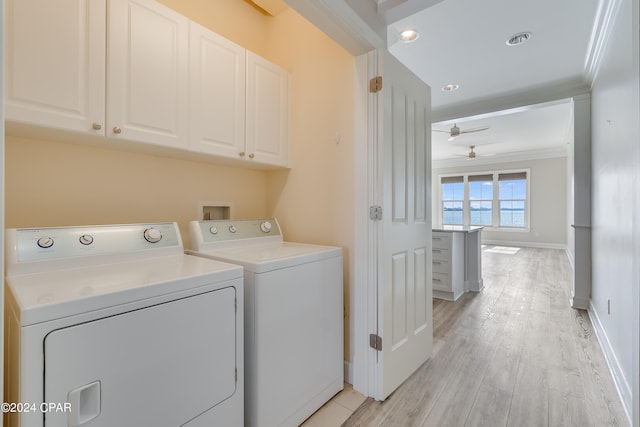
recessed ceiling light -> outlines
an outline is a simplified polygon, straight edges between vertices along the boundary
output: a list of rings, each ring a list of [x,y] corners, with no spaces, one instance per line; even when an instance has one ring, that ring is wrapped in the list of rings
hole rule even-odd
[[[455,91],[459,89],[459,85],[455,84],[447,84],[440,89],[445,92],[450,92]]]
[[[509,46],[514,46],[519,45],[527,41],[531,38],[532,34],[529,32],[522,32],[514,35],[507,39],[506,44]]]
[[[416,30],[410,29],[400,32],[400,40],[403,42],[410,42],[414,41],[419,37],[419,33]]]

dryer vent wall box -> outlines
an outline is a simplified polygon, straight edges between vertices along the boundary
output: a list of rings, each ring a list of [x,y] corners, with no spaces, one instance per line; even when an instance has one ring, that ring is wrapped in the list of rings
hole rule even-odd
[[[232,202],[217,202],[201,201],[198,202],[197,215],[198,220],[225,220],[231,218],[232,210]]]
[[[214,221],[193,221],[190,225],[191,254],[244,266],[245,303],[245,357],[246,376],[245,425],[249,427],[297,426],[343,388],[343,313],[342,248],[285,242],[278,222],[274,217],[261,219]]]
[[[8,419],[10,426],[32,427],[93,426],[168,426],[215,425],[242,426],[244,422],[244,368],[243,323],[244,297],[242,268],[231,264],[185,255],[176,223],[7,230],[7,365],[8,402],[32,402],[37,405],[55,403],[69,409],[64,411],[11,413]]]

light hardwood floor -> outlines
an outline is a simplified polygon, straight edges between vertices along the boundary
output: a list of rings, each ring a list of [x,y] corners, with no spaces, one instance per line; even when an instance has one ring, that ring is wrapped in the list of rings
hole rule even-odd
[[[481,293],[466,293],[456,303],[434,299],[433,311],[434,331],[434,355],[383,403],[368,399],[341,425],[346,426],[442,427],[473,426],[499,427],[557,426],[596,427],[629,425],[586,311],[570,309],[571,267],[563,250],[522,248],[515,253],[510,249],[488,246],[483,250],[483,273],[485,288]]]

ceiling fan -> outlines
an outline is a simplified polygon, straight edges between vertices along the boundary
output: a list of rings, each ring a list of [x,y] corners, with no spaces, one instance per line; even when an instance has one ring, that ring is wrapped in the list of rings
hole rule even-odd
[[[474,151],[475,147],[476,146],[469,146],[470,150],[469,154],[463,155],[455,155],[458,157],[465,157],[469,160],[472,160],[477,158],[478,157],[486,157],[495,155],[495,153],[493,153],[479,154]]]
[[[449,130],[442,130],[434,129],[434,131],[439,132],[449,133],[450,137],[449,135],[448,141],[451,141],[462,134],[471,133],[487,130],[490,128],[488,127],[482,127],[463,130],[456,125],[458,124],[454,124],[454,126]]]

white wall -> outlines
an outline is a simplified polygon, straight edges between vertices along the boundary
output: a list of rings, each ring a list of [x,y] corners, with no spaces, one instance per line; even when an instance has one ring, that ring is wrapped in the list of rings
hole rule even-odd
[[[632,410],[634,382],[637,391],[638,360],[637,347],[638,323],[631,320],[637,319],[638,306],[637,293],[640,264],[638,254],[638,242],[640,238],[638,199],[640,191],[640,134],[638,123],[640,112],[638,97],[638,15],[637,0],[619,0],[619,8],[613,18],[611,29],[592,87],[592,289],[590,312],[613,374],[629,414],[638,410]],[[608,301],[611,309],[608,314]],[[634,417],[637,423],[637,412]]]
[[[567,244],[567,158],[563,157],[493,164],[480,164],[446,168],[438,168],[438,164],[434,162],[433,179],[433,212],[434,224],[440,219],[439,184],[438,176],[442,174],[493,171],[519,169],[530,168],[530,226],[529,231],[496,231],[485,229],[482,235],[483,242],[489,242],[499,244],[510,244],[537,247],[545,247],[565,249]]]

